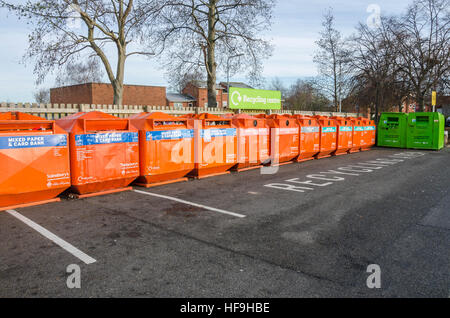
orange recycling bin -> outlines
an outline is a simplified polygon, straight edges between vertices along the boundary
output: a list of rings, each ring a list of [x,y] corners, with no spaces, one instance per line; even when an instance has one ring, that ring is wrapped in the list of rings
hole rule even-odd
[[[231,168],[237,164],[237,131],[230,118],[222,117],[204,113],[196,116],[197,120],[194,120],[194,169],[191,175],[200,179],[217,175],[227,174]]]
[[[69,133],[71,173],[72,185],[71,190],[82,197],[111,193],[131,189],[128,187],[139,175],[139,154],[138,131],[131,123],[129,119],[121,119],[111,115],[100,112],[81,112],[58,120],[57,123]]]
[[[330,117],[335,120],[337,124],[337,147],[336,151],[331,154],[338,156],[339,155],[343,155],[347,154],[353,146],[353,127],[352,123],[349,119],[342,117]]]
[[[332,153],[336,151],[337,147],[337,122],[333,119],[323,116],[313,116],[319,121],[320,127],[320,150],[316,157],[318,159],[330,157]]]
[[[299,126],[296,119],[289,116],[275,114],[267,117],[267,123],[270,129],[270,156],[273,162],[279,164],[286,164],[297,158],[299,154]]]
[[[300,138],[299,149],[299,155],[296,162],[301,162],[315,159],[315,156],[319,153],[320,149],[320,126],[318,121],[316,118],[302,115],[294,115],[293,118],[296,118],[299,125]]]
[[[353,134],[352,143],[353,143],[352,147],[349,151],[349,153],[355,153],[360,151],[363,141],[362,141],[364,130],[364,128],[360,119],[353,117],[349,117],[346,119],[348,119],[352,122],[353,130]]]
[[[370,150],[370,148],[374,146],[376,142],[376,126],[374,121],[367,118],[359,117],[358,120],[360,120],[362,124],[361,126],[364,128],[364,132],[362,134],[361,151],[366,151]]]
[[[194,169],[194,129],[193,120],[176,117],[163,113],[158,112],[154,113],[141,113],[130,118],[131,124],[139,130],[140,175],[136,182],[138,185],[147,187],[187,180],[186,176]]]
[[[270,142],[270,130],[266,123],[266,119],[257,118],[244,114],[240,114],[232,117],[232,122],[237,128],[237,159],[238,163],[234,168],[241,171],[257,168],[262,164],[269,159],[270,149],[269,150]]]
[[[70,187],[70,172],[68,138],[68,134],[53,121],[27,114],[15,112],[0,113],[0,210],[4,210],[56,201],[60,201],[56,197]]]

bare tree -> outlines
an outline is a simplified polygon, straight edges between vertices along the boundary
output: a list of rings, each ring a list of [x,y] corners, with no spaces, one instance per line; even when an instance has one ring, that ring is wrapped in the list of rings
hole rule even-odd
[[[51,102],[50,101],[50,90],[46,88],[41,88],[34,92],[33,95],[36,103],[42,104]]]
[[[324,111],[329,110],[330,106],[330,101],[316,86],[313,81],[303,80],[298,79],[297,82],[292,85],[286,94],[285,101],[286,99],[286,108],[291,109],[311,111]]]
[[[349,89],[348,84],[349,79],[348,58],[349,53],[347,48],[347,44],[339,31],[335,29],[334,22],[334,16],[331,9],[324,14],[323,29],[320,33],[320,39],[316,43],[319,48],[314,57],[314,62],[317,64],[320,75],[316,80],[315,85],[325,92],[332,98],[334,105],[338,111],[340,101]]]
[[[388,19],[382,18],[378,27],[374,28],[370,27],[366,24],[360,23],[357,27],[357,32],[351,39],[351,51],[353,52],[350,59],[350,64],[353,70],[352,85],[352,95],[356,97],[355,102],[363,102],[374,108],[375,116],[376,121],[381,109],[385,110],[389,98],[396,94],[404,95],[406,92],[401,89],[403,82],[399,80],[397,63],[398,59],[395,41],[391,33],[387,29]]]
[[[398,53],[401,58],[398,64],[400,70],[408,80],[413,89],[414,96],[421,110],[423,110],[425,105],[425,97],[430,95],[432,89],[436,89],[440,83],[445,82],[445,78],[448,78],[450,70],[450,2],[447,0],[415,0],[409,8],[404,16],[392,18],[388,23],[390,30],[395,37]]]
[[[80,62],[68,63],[65,66],[63,72],[58,73],[55,83],[56,86],[63,86],[80,84],[94,82],[102,82],[104,75],[102,68],[102,66],[97,59],[91,58],[85,62],[81,61]]]
[[[188,83],[200,81],[204,81],[204,74],[199,71],[200,70],[192,70],[192,72],[187,73],[183,74],[179,74],[175,71],[172,73],[167,72],[167,74],[171,88],[178,92],[182,93],[183,89],[187,86]]]
[[[163,65],[169,70],[169,74],[183,78],[185,74],[195,73],[202,69],[206,74],[208,89],[208,107],[213,107],[217,106],[216,95],[217,70],[225,70],[228,64],[232,71],[243,70],[248,70],[251,78],[256,79],[260,76],[262,65],[261,61],[271,55],[271,45],[261,37],[261,32],[270,28],[274,1],[266,0],[175,0],[169,2],[160,15],[158,20],[160,27],[156,40],[161,50],[167,49],[162,57]]]
[[[158,1],[140,0],[30,0],[23,4],[15,4],[4,0],[0,0],[0,6],[8,8],[20,18],[29,20],[35,28],[29,36],[29,47],[24,59],[35,59],[35,66],[34,70],[37,77],[37,83],[41,83],[48,73],[68,63],[74,63],[81,58],[85,57],[86,52],[93,53],[100,58],[114,90],[114,104],[122,104],[125,63],[128,57],[138,54],[145,55],[151,55],[153,50],[143,50],[142,45],[151,31],[150,22],[152,22],[153,16],[165,3],[158,4]],[[128,51],[131,46],[137,49]],[[112,62],[116,63],[115,71]],[[114,54],[108,54],[111,50]]]
[[[282,97],[284,98],[287,97],[288,93],[288,90],[280,78],[276,77],[272,79],[272,80],[268,87],[269,91],[270,90],[280,91],[282,93]]]

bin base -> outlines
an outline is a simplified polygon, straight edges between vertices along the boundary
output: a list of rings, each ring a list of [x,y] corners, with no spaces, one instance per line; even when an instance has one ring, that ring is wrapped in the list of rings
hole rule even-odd
[[[151,183],[135,183],[134,185],[141,187],[149,188],[159,186],[175,183],[188,181],[190,179],[186,178],[180,178],[178,179],[165,181],[161,182]]]
[[[372,149],[370,148],[363,148],[365,149],[361,149],[361,151],[368,151]]]
[[[297,162],[303,162],[310,161],[316,159],[313,157],[309,157],[311,158],[300,158],[295,161]]]
[[[206,175],[198,176],[195,177],[195,179],[203,179],[212,177],[217,176],[230,174],[230,171],[226,171],[226,172],[215,173]]]
[[[269,167],[277,167],[286,165],[291,164],[295,163],[293,162],[295,161],[287,161],[289,162],[284,162],[276,164],[270,165],[266,165]]]
[[[331,153],[330,155],[316,156],[316,159],[322,159],[332,157]]]
[[[256,165],[258,166],[253,166],[245,168],[243,168],[235,169],[236,172],[242,172],[252,170],[259,169],[263,166],[261,165]]]
[[[62,200],[59,198],[55,198],[53,199],[45,200],[21,204],[4,207],[0,207],[0,211],[12,210],[20,208],[35,206],[40,205],[46,204],[48,203],[59,202]]]
[[[350,154],[353,153],[357,153],[361,151],[359,150],[350,150],[349,152]]]
[[[127,188],[123,188],[108,190],[103,191],[87,194],[81,194],[83,195],[74,194],[75,198],[81,199],[86,198],[110,194],[127,191],[132,190],[132,187],[125,187]]]
[[[339,156],[346,155],[349,153],[347,152],[339,152],[341,153],[336,153],[332,155],[334,156]]]

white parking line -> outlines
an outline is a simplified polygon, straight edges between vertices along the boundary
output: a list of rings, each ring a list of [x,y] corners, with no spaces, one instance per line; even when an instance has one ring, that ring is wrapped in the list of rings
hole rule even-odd
[[[36,223],[22,215],[14,210],[7,210],[6,212],[15,217],[38,232],[39,233],[56,244],[82,261],[86,264],[91,264],[96,262],[96,260],[81,251],[72,245],[57,236]]]
[[[189,205],[194,206],[205,209],[211,211],[229,215],[234,216],[240,218],[244,218],[247,216],[240,214],[236,213],[207,206],[195,203],[180,199],[168,196],[137,190],[133,190],[134,192],[142,194],[161,198],[178,202]]]

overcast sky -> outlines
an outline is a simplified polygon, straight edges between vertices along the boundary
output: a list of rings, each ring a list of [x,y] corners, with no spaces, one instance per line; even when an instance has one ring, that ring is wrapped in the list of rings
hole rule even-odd
[[[271,31],[267,33],[267,37],[271,38],[275,46],[274,56],[264,62],[264,76],[268,84],[274,77],[278,77],[288,86],[297,79],[316,75],[316,68],[313,62],[313,56],[316,49],[315,42],[321,29],[322,17],[324,12],[332,6],[336,20],[336,27],[346,36],[351,35],[357,23],[366,21],[370,14],[366,9],[372,4],[378,5],[381,9],[381,14],[401,14],[412,0],[279,0],[274,13],[274,23]],[[28,65],[19,64],[24,51],[27,47],[27,36],[30,30],[25,21],[21,21],[4,10],[0,9],[0,42],[2,46],[0,53],[0,102],[33,102],[33,93],[36,89],[32,63]],[[135,56],[127,60],[125,79],[125,84],[152,85],[168,85],[163,71],[158,68],[157,62]],[[50,88],[54,83],[54,76],[49,76],[42,86]],[[246,80],[237,75],[232,80]]]

